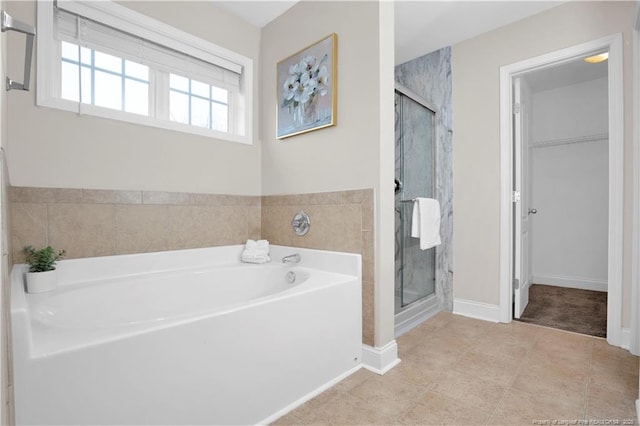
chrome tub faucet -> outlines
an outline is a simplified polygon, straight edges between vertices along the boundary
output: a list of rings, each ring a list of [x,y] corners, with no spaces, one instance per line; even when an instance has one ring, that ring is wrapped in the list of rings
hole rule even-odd
[[[296,253],[284,257],[282,258],[282,262],[286,264],[287,263],[299,263],[301,259],[300,254]]]

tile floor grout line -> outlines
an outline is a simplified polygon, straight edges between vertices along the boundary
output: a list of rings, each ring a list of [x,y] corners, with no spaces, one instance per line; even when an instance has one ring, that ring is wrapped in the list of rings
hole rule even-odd
[[[585,385],[584,394],[583,413],[583,419],[587,420],[588,413],[589,395],[591,378],[592,370],[593,359],[594,347],[594,340],[591,341],[590,349],[586,380]]]
[[[500,405],[505,398],[510,388],[505,388],[498,402],[494,408],[493,409],[486,423],[484,424],[487,425],[492,424],[492,420],[493,420],[497,412]]]

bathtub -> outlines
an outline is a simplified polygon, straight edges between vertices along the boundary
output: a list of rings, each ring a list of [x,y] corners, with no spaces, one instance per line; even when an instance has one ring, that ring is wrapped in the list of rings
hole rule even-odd
[[[264,265],[241,264],[239,260],[242,246],[221,247],[59,261],[59,287],[50,293],[26,294],[23,283],[26,265],[15,265],[12,272],[11,316],[16,424],[263,424],[274,420],[360,368],[362,351],[361,326],[361,262],[360,255],[276,246],[271,247],[272,262]],[[281,257],[299,252],[301,263],[283,265]]]

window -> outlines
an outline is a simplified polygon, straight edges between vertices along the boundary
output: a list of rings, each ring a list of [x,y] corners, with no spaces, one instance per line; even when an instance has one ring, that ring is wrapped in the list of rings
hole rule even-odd
[[[83,103],[148,116],[149,112],[149,68],[141,64],[63,41],[61,45],[61,69],[60,94],[62,99],[78,102],[81,96]]]
[[[251,60],[110,2],[80,2],[69,0],[58,0],[55,5],[51,2],[38,2],[38,105],[203,135],[244,143],[251,143],[252,67]]]
[[[228,132],[229,122],[228,124],[229,91],[195,80],[175,74],[170,74],[170,117],[171,121],[203,127],[224,132]]]

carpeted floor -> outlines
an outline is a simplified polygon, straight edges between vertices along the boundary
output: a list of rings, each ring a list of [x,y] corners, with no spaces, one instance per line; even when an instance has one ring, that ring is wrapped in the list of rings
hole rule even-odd
[[[607,292],[602,292],[534,284],[530,288],[529,302],[519,321],[600,337],[606,337],[607,311]]]

